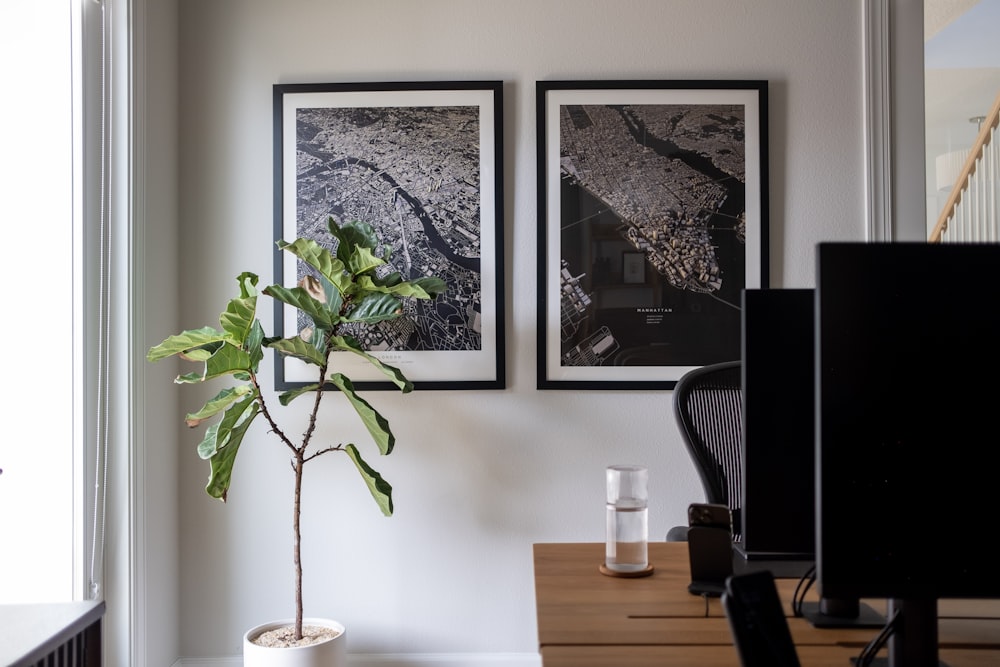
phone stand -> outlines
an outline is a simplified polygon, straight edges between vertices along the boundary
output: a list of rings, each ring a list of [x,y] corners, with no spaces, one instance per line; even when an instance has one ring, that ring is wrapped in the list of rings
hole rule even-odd
[[[730,531],[720,526],[691,526],[688,531],[689,559],[692,580],[688,587],[689,592],[697,595],[720,596],[724,592],[726,580],[733,572],[733,555]]]

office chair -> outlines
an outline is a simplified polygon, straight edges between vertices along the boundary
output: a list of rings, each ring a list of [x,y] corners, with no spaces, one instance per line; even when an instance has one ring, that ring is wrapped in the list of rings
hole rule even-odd
[[[740,512],[742,473],[742,402],[741,361],[733,361],[708,365],[689,371],[677,383],[674,390],[674,409],[684,441],[698,471],[705,492],[706,502],[727,505],[732,511],[734,541],[740,538]],[[666,541],[687,541],[687,526],[674,526],[668,532]]]

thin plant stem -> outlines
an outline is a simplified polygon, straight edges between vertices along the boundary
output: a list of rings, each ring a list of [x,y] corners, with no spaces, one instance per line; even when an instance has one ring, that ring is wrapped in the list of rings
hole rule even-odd
[[[301,489],[305,462],[329,450],[324,450],[310,457],[306,457],[306,450],[315,431],[319,409],[323,395],[323,388],[329,363],[331,333],[326,336],[325,360],[319,369],[319,385],[309,418],[309,424],[302,437],[301,445],[293,448],[295,457],[293,467],[295,476],[293,510],[293,557],[295,572],[295,623],[294,634],[296,642],[303,638],[303,612],[304,606],[303,597],[301,551]],[[261,403],[263,407],[263,397]]]
[[[301,640],[303,635],[303,606],[300,517],[301,513],[301,491],[304,461],[301,450],[297,450],[294,466],[295,481],[294,488],[293,519],[293,557],[295,569],[295,640]]]

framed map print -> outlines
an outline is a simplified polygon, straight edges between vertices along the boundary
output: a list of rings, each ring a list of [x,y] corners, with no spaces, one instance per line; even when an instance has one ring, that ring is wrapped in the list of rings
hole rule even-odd
[[[327,243],[327,220],[368,222],[374,226],[383,248],[390,251],[389,269],[400,272],[405,280],[431,274],[445,280],[449,289],[434,301],[407,300],[404,317],[351,330],[367,351],[400,369],[418,389],[497,388],[505,387],[502,202],[502,82],[460,82],[284,84],[274,85],[275,198],[274,221],[276,239],[312,238]],[[395,388],[359,356],[337,352],[336,365],[362,389]],[[312,382],[312,370],[293,358],[277,358],[276,387],[284,390]],[[306,267],[293,254],[275,250],[276,282],[295,285]],[[286,337],[308,325],[292,307],[277,303],[275,332]]]
[[[537,81],[538,193],[538,388],[543,389],[671,389],[682,374],[695,367],[740,358],[741,290],[768,286],[767,229],[767,81],[640,81]]]

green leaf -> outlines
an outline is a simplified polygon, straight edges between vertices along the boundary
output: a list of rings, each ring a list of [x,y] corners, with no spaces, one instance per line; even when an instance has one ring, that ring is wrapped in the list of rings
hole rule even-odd
[[[204,420],[213,416],[226,409],[233,403],[254,391],[252,386],[248,385],[238,385],[240,386],[225,389],[221,391],[214,397],[205,403],[203,407],[198,411],[194,413],[190,413],[186,415],[186,421],[188,426],[193,427],[198,425]]]
[[[319,301],[302,288],[298,287],[289,289],[279,285],[271,285],[265,289],[264,293],[283,303],[293,306],[310,316],[317,326],[331,330],[337,323],[336,313],[330,311],[325,304]]]
[[[332,350],[341,350],[354,352],[366,357],[370,356],[361,346],[360,342],[351,336],[347,335],[341,336],[331,336],[330,343]]]
[[[198,446],[198,453],[201,458],[207,459],[215,455],[217,451],[230,445],[233,435],[238,433],[240,438],[260,411],[256,395],[248,395],[225,410],[221,421],[206,428],[206,435]]]
[[[350,379],[340,373],[333,373],[328,380],[345,394],[358,414],[382,454],[390,454],[394,446],[395,439],[389,428],[389,422],[381,415],[365,400],[357,394]]]
[[[383,287],[390,287],[399,284],[403,282],[401,274],[398,271],[389,273],[382,277],[375,276],[371,276],[371,280],[376,286]]]
[[[205,361],[221,348],[226,343],[222,341],[218,341],[184,351],[180,356],[184,359],[190,361]]]
[[[448,289],[447,284],[443,279],[433,276],[425,276],[409,281],[410,285],[421,289],[429,296],[425,297],[418,297],[414,294],[415,298],[435,298],[441,294],[445,293]]]
[[[219,448],[218,439],[219,441],[218,432],[220,427],[220,423],[214,423],[207,427],[201,441],[197,447],[197,451],[200,458],[204,459],[208,459],[215,455]]]
[[[196,383],[227,375],[233,375],[239,379],[249,379],[243,374],[251,369],[251,361],[250,356],[227,340],[224,344],[220,345],[216,351],[204,361],[204,370],[200,373],[194,372],[179,376],[175,379],[175,383]]]
[[[320,275],[324,277],[342,293],[348,293],[352,286],[350,276],[346,275],[345,263],[340,258],[335,258],[323,247],[313,240],[305,238],[299,238],[290,244],[280,239],[277,243],[279,249],[289,251],[315,269]]]
[[[199,329],[185,331],[167,338],[158,345],[152,347],[147,353],[147,361],[154,362],[173,355],[198,349],[204,346],[225,341],[226,334],[211,327],[204,327]]]
[[[240,414],[235,423],[226,435],[224,444],[220,445],[210,460],[211,473],[205,491],[212,497],[221,499],[225,502],[230,484],[234,462],[245,435],[254,418],[260,413],[258,405],[255,400]],[[219,434],[225,429],[220,422]],[[235,407],[230,410],[236,411]]]
[[[391,516],[393,512],[392,487],[380,474],[369,466],[362,458],[357,448],[353,444],[349,444],[344,448],[348,455],[353,461],[379,507],[385,516]]]
[[[338,247],[338,256],[346,265],[351,251],[358,247],[374,250],[378,242],[377,235],[373,226],[361,221],[350,221],[339,227],[331,215],[328,219],[328,230],[340,243]]]
[[[241,298],[246,298],[255,297],[259,291],[256,288],[259,280],[258,276],[252,272],[246,271],[237,276],[237,281],[240,287],[240,294]]]
[[[286,406],[301,395],[315,391],[320,388],[320,384],[313,384],[297,388],[279,395],[278,399],[281,405]]]
[[[228,333],[237,343],[242,346],[250,334],[255,318],[257,295],[256,285],[258,281],[258,275],[248,272],[244,272],[237,279],[240,285],[241,296],[229,301],[226,311],[220,315],[220,323],[224,331]]]
[[[414,387],[413,383],[408,380],[399,368],[382,362],[379,358],[372,357],[370,361],[377,368],[394,384],[401,390],[401,393],[410,393]]]
[[[376,292],[367,295],[360,299],[345,317],[345,321],[353,322],[372,323],[395,319],[399,317],[402,311],[402,304],[396,297],[391,294],[380,292]]]
[[[374,255],[370,249],[363,247],[355,247],[351,253],[346,263],[349,272],[357,276],[367,273],[384,264],[384,260]]]
[[[197,372],[190,373],[178,376],[174,381],[177,384],[187,384],[200,383],[205,379],[203,373]]]
[[[259,363],[263,358],[263,342],[265,333],[259,321],[255,319],[249,335],[244,343],[244,349],[248,356],[250,364],[250,370],[256,373],[259,367]]]
[[[250,371],[252,364],[249,354],[232,344],[228,343],[223,346],[205,362],[205,368],[204,379],[206,380],[243,371]]]
[[[326,351],[327,337],[330,330],[320,327],[313,327],[310,329],[305,329],[299,332],[299,337],[311,345],[321,357],[326,355]]]
[[[361,356],[381,372],[404,393],[409,393],[414,389],[413,384],[405,376],[399,368],[385,363],[380,359],[363,350],[357,341],[352,338],[341,336],[331,337],[331,345],[333,349],[347,351]]]
[[[338,263],[328,250],[312,239],[298,238],[291,243],[281,240],[275,242],[279,249],[290,252],[324,275],[343,271],[343,262]]]
[[[343,303],[343,297],[339,289],[334,286],[326,277],[321,275],[319,278],[322,287],[327,298],[326,305],[330,312],[337,314],[339,316]]]
[[[342,262],[351,276],[359,276],[367,273],[384,264],[386,260],[373,254],[378,242],[377,235],[373,226],[367,223],[356,221],[346,223],[342,226],[338,226],[333,218],[328,217],[328,229],[333,236],[338,239],[337,258]],[[344,289],[338,286],[341,292],[345,294],[353,293],[353,289]]]
[[[248,419],[230,433],[227,445],[218,450],[210,460],[211,473],[205,491],[212,497],[221,499],[225,502],[230,484],[235,460],[247,429],[253,419]]]
[[[322,366],[326,359],[323,353],[317,349],[314,345],[298,336],[280,339],[269,343],[268,347],[276,350],[283,355],[294,357],[313,365]]]
[[[368,276],[360,276],[357,281],[360,288],[365,291],[393,294],[402,297],[407,297],[421,299],[431,299],[447,290],[447,286],[442,279],[435,278],[420,278],[412,281],[389,284],[381,284]]]

